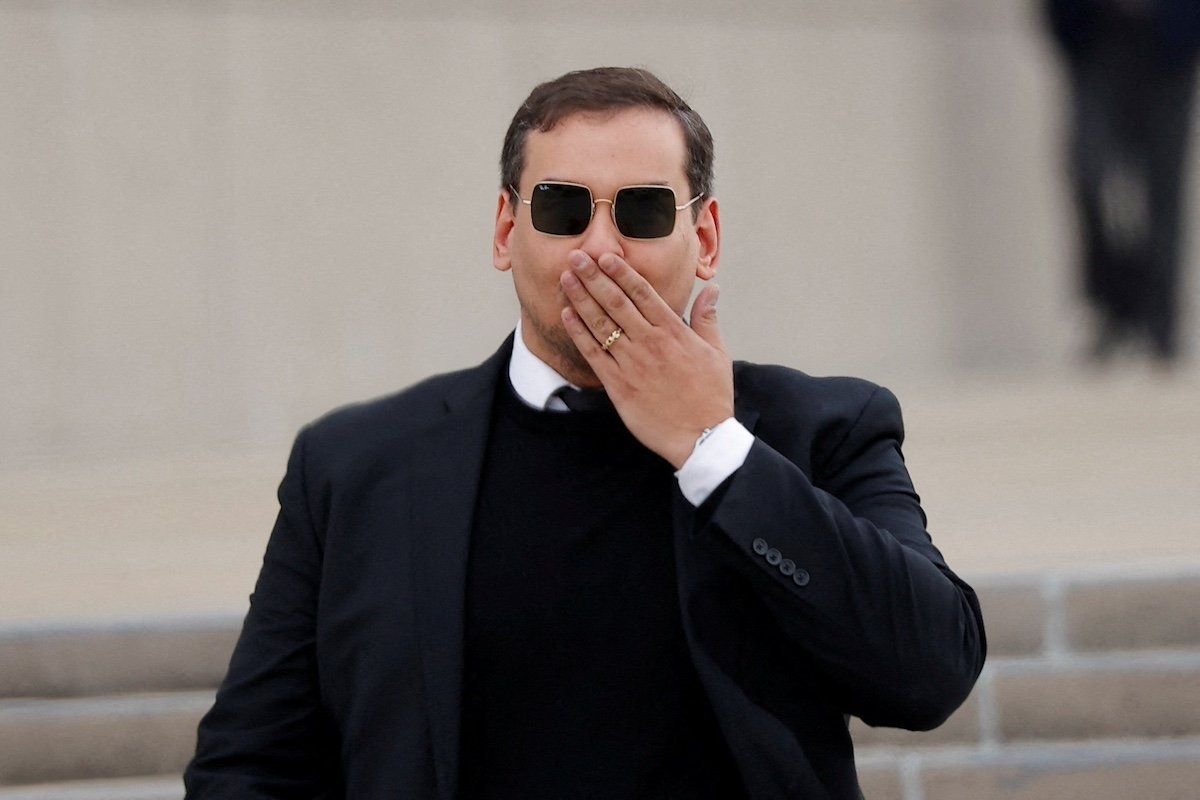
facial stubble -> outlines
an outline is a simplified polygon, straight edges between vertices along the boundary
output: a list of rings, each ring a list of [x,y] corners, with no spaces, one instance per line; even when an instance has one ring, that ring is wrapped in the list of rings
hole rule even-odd
[[[550,348],[558,363],[550,364],[565,378],[575,385],[597,387],[602,385],[594,371],[563,326],[561,320],[556,324],[548,325],[517,295],[525,319],[541,341]],[[560,291],[559,295],[566,303],[566,298]]]

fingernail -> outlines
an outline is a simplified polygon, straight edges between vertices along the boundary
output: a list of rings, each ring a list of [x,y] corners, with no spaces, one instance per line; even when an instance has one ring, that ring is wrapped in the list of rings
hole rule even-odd
[[[574,251],[569,258],[570,262],[575,269],[580,270],[586,265],[588,258],[585,254],[579,251]]]
[[[709,306],[711,308],[715,308],[717,304],[719,298],[720,288],[718,284],[713,284]]]

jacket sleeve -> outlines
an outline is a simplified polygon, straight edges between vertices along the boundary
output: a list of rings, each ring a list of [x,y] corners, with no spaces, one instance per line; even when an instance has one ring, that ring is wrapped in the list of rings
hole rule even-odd
[[[280,507],[246,617],[226,675],[212,707],[199,723],[196,752],[184,775],[187,800],[217,799],[322,798],[335,796],[338,746],[322,709],[315,658],[315,622],[322,553],[309,511],[305,480],[305,433],[303,429],[297,437],[278,494]]]
[[[899,405],[891,391],[876,386],[842,440],[821,463],[813,466],[814,480],[763,440],[756,439],[743,465],[699,508],[697,536],[726,538],[734,548],[723,548],[757,588],[781,632],[825,678],[840,707],[870,724],[925,730],[938,726],[966,699],[984,663],[986,642],[980,609],[973,590],[947,567],[925,529],[926,520],[899,451],[903,433]]]

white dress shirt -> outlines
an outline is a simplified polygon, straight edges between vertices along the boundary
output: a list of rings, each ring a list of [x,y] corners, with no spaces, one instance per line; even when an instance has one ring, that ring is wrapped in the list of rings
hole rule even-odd
[[[714,427],[709,435],[696,447],[680,469],[674,472],[682,494],[694,506],[700,506],[714,489],[743,464],[754,441],[754,436],[732,416]],[[564,386],[579,387],[572,384],[530,351],[523,338],[521,323],[518,319],[509,369],[509,378],[519,398],[529,406],[542,410],[565,412],[569,410],[564,402],[554,394]]]

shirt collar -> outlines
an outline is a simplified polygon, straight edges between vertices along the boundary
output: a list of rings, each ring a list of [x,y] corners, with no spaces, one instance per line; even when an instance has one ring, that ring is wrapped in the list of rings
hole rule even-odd
[[[566,408],[561,399],[554,397],[554,393],[564,386],[580,387],[573,385],[545,362],[532,353],[524,342],[521,321],[518,319],[509,367],[509,379],[518,396],[528,405],[541,410],[551,409],[560,410]]]

